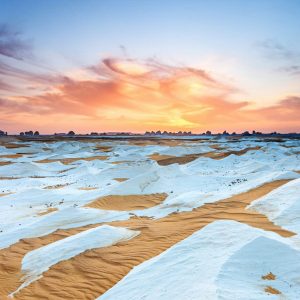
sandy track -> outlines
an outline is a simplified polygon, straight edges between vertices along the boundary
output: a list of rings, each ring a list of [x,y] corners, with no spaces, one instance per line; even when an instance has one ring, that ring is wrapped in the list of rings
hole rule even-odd
[[[288,182],[288,180],[279,180],[221,201],[203,206],[190,212],[184,212],[170,215],[162,219],[154,220],[143,218],[132,218],[127,221],[109,223],[115,226],[123,226],[141,231],[141,235],[132,240],[110,247],[87,251],[69,260],[58,263],[45,273],[41,279],[33,283],[16,294],[15,298],[20,300],[49,299],[49,294],[52,300],[61,299],[94,299],[110,288],[126,275],[136,265],[157,255],[211,222],[222,219],[230,219],[245,223],[255,227],[275,232],[285,237],[292,236],[293,233],[276,226],[263,215],[245,210],[246,206],[256,199],[266,194],[276,188]],[[43,237],[23,240],[0,252],[0,287],[0,297],[3,297],[17,288],[19,284],[20,274],[20,267],[22,258],[27,252],[54,241],[74,234],[96,225],[61,231]]]

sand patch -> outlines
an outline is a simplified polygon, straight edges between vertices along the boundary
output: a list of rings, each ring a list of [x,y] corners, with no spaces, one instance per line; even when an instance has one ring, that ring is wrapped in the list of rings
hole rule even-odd
[[[119,211],[138,210],[144,209],[155,206],[159,204],[165,200],[168,195],[165,193],[156,194],[138,195],[114,195],[104,196],[97,199],[92,202],[85,205],[87,207],[108,210],[117,210]]]
[[[214,145],[209,145],[210,148],[217,150],[223,150],[227,148],[225,147],[223,147],[218,144],[212,144]]]
[[[123,182],[129,179],[130,178],[115,178],[113,179],[119,182]]]
[[[77,189],[81,190],[85,190],[86,191],[99,189],[96,187],[81,187]]]
[[[177,157],[178,156],[161,155],[157,153],[152,154],[148,157],[154,160],[157,161],[158,164],[164,166],[176,163],[181,164],[185,164],[190,162],[200,157],[206,157],[218,160],[226,157],[232,154],[239,156],[240,156],[246,153],[251,150],[258,150],[262,147],[256,146],[258,147],[252,147],[246,148],[242,150],[236,151],[220,152],[214,151],[216,152],[210,152],[195,154],[191,154],[183,156]]]
[[[0,158],[7,158],[12,159],[19,158],[23,156],[23,154],[9,154],[5,155],[0,155]]]
[[[95,150],[100,150],[102,152],[111,152],[112,148],[113,147],[105,146],[95,146]]]
[[[113,164],[117,164],[130,163],[135,162],[133,161],[128,161],[124,160],[122,161],[114,161],[109,163]]]
[[[20,144],[8,143],[4,143],[1,145],[8,149],[13,149],[26,147],[30,147],[30,145],[26,144]]]
[[[109,157],[107,156],[91,156],[93,157],[77,158],[73,158],[55,159],[45,159],[37,161],[34,162],[39,163],[45,163],[60,162],[66,165],[70,164],[79,160],[91,161],[96,160],[105,160]]]
[[[278,295],[282,293],[278,290],[270,286],[267,286],[264,290],[266,293]]]
[[[8,161],[1,162],[0,160],[0,166],[3,166],[8,165],[13,163],[14,162]]]
[[[13,193],[8,192],[10,193],[0,193],[0,197],[1,197],[12,194]]]
[[[157,161],[158,164],[164,166],[177,163],[180,164],[185,164],[190,162],[200,157],[202,155],[200,154],[195,154],[187,155],[179,157],[167,155],[161,155],[157,153],[153,153],[155,154],[149,156],[150,159]]]
[[[60,262],[44,273],[42,278],[25,288],[15,295],[15,299],[26,300],[34,300],[47,299],[51,294],[51,300],[86,299],[94,299],[104,293],[121,279],[135,266],[159,254],[190,235],[204,226],[216,220],[229,219],[245,223],[258,228],[275,232],[287,238],[295,233],[285,230],[269,221],[266,216],[246,210],[246,206],[258,198],[263,196],[279,186],[288,182],[290,180],[280,180],[265,184],[255,189],[212,204],[207,204],[192,211],[173,214],[161,219],[154,220],[146,218],[132,218],[126,221],[107,223],[114,226],[120,226],[142,231],[136,239],[121,243],[115,246],[87,251],[69,260]],[[40,238],[23,240],[7,249],[0,251],[0,295],[6,295],[16,289],[19,283],[21,258],[29,251],[60,238],[75,234],[80,229],[74,229],[66,230]],[[11,271],[8,275],[7,270]]]
[[[275,275],[271,272],[270,272],[267,274],[262,276],[261,278],[264,280],[275,280],[276,279],[276,275]]]
[[[49,207],[48,209],[37,214],[38,216],[42,216],[53,212],[59,210],[57,208]]]

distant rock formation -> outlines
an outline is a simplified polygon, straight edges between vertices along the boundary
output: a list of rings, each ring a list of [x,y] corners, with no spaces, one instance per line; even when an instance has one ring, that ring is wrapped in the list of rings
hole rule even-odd
[[[0,136],[7,136],[8,135],[7,132],[5,132],[1,130],[0,131]]]
[[[250,135],[249,131],[246,131],[242,133],[242,136],[250,136],[251,134]]]
[[[34,134],[32,130],[28,131],[26,131],[25,134],[27,136],[33,136],[33,134]]]
[[[74,136],[75,134],[75,132],[73,131],[69,131],[67,135],[70,136]]]

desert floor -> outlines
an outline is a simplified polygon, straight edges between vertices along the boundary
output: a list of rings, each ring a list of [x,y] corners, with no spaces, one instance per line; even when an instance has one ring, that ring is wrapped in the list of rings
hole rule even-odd
[[[284,138],[233,137],[165,138],[112,139],[90,138],[41,138],[33,140],[9,137],[0,139],[0,299],[36,300],[47,299],[110,299],[114,300],[197,299],[209,300],[214,299],[300,299],[300,140]]]

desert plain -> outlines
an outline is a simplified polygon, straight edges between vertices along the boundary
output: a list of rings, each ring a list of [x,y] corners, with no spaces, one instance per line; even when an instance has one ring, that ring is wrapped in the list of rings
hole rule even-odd
[[[13,137],[0,138],[0,299],[32,300],[107,299],[117,300],[194,299],[300,299],[300,139],[282,138],[205,136],[184,138],[49,138],[29,139]]]

